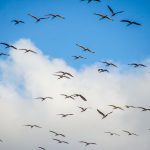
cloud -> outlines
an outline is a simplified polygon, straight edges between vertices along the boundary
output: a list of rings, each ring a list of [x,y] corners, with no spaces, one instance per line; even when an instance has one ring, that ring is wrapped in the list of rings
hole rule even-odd
[[[147,150],[150,146],[149,139],[150,134],[147,129],[150,128],[149,112],[142,112],[139,110],[129,109],[125,109],[125,111],[117,110],[106,119],[102,120],[100,115],[96,111],[97,108],[107,113],[113,109],[108,104],[114,104],[124,107],[124,105],[133,105],[137,106],[150,107],[149,101],[150,97],[149,91],[150,87],[150,75],[147,70],[139,70],[131,69],[122,64],[119,65],[121,69],[112,69],[110,73],[99,74],[97,71],[99,64],[94,64],[90,66],[85,66],[78,70],[68,65],[64,60],[57,58],[50,58],[44,55],[41,50],[36,47],[29,39],[21,39],[15,43],[15,46],[19,48],[27,48],[35,50],[38,54],[26,53],[15,50],[10,50],[10,58],[0,61],[1,82],[0,83],[0,116],[1,120],[0,127],[0,137],[4,142],[0,144],[0,149],[7,150],[11,149],[18,150],[37,149],[39,145],[49,149],[59,149],[63,150],[76,149],[83,149],[84,145],[80,144],[79,141],[83,140],[91,142],[96,142],[98,146],[90,146],[85,149],[105,149],[109,150],[120,149],[124,150],[127,149]],[[59,138],[69,142],[69,145],[57,144],[51,139],[55,137],[48,130],[52,130],[66,134],[66,138]],[[54,73],[61,70],[70,72],[75,76],[70,80],[66,79],[58,80],[56,76],[53,76]],[[64,94],[69,94],[80,93],[86,97],[88,101],[84,102],[79,97],[75,100],[65,99],[59,94]],[[40,96],[52,96],[54,99],[42,102],[34,98],[39,97]],[[43,127],[42,129],[30,129],[24,126],[26,124],[37,124]],[[121,130],[129,130],[135,132],[141,136],[128,136]],[[73,113],[74,115],[67,118],[62,118],[56,114],[60,113]],[[116,132],[122,136],[110,136],[104,133],[106,131]],[[90,108],[82,114],[77,106],[90,107]],[[142,60],[149,65],[150,61],[148,60]]]

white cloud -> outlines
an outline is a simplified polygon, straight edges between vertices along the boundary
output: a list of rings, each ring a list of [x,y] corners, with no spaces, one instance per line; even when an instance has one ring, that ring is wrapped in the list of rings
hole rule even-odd
[[[32,49],[38,52],[38,55],[30,53],[25,54],[22,51],[10,50],[10,58],[0,61],[1,82],[0,85],[0,116],[1,120],[0,127],[0,138],[5,142],[0,144],[0,149],[7,150],[18,150],[37,149],[38,146],[42,146],[48,149],[82,149],[85,147],[77,141],[83,140],[97,143],[97,146],[90,146],[85,149],[105,149],[109,150],[120,149],[124,150],[127,149],[148,150],[150,147],[149,138],[150,132],[146,129],[150,128],[150,121],[149,116],[150,112],[140,112],[140,110],[127,109],[124,111],[117,110],[107,118],[101,121],[101,116],[95,111],[98,108],[107,113],[113,109],[106,105],[115,104],[121,106],[128,104],[138,106],[150,107],[149,101],[150,97],[149,91],[150,87],[150,75],[146,70],[140,71],[126,71],[126,73],[122,73],[122,70],[112,70],[112,73],[106,74],[100,74],[97,72],[98,64],[94,64],[91,66],[87,66],[79,70],[77,70],[68,65],[64,60],[58,59],[48,59],[48,56],[44,56],[40,50],[29,40],[25,39],[22,39],[15,43],[15,46],[19,48],[27,48]],[[54,136],[47,131],[52,130],[66,134],[66,138],[63,139],[71,143],[68,145],[57,144],[52,139]],[[75,101],[71,100],[66,100],[60,95],[61,93],[70,94],[79,93],[84,95],[88,99],[87,103],[77,98]],[[70,80],[66,79],[58,80],[53,74],[60,70],[71,72],[75,76]],[[55,99],[42,102],[33,98],[40,96],[51,96]],[[26,124],[37,124],[43,127],[42,129],[32,129],[22,126]],[[121,131],[124,130],[130,130],[140,135],[139,137],[132,136],[128,136]],[[66,118],[60,118],[59,113],[73,113],[76,115]],[[104,133],[106,131],[111,131],[119,133],[121,137],[110,136]],[[91,107],[92,108],[83,113],[80,112],[77,106]],[[120,67],[127,68],[120,64]],[[147,64],[150,64],[148,59]]]

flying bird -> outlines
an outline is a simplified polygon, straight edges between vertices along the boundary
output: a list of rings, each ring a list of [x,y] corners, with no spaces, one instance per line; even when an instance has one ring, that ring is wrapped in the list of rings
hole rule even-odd
[[[110,135],[114,135],[121,136],[119,134],[111,132],[104,132],[110,134]]]
[[[63,75],[67,75],[71,77],[75,77],[70,73],[62,71],[58,71],[58,72],[55,73],[61,73]]]
[[[123,22],[127,23],[127,26],[134,25],[142,26],[141,25],[141,24],[137,22],[128,20],[122,20],[119,22]]]
[[[107,105],[113,107],[113,109],[117,109],[124,110],[124,109],[118,106],[112,105]]]
[[[102,115],[102,119],[106,118],[109,114],[113,113],[113,111],[109,112],[110,113],[105,114],[98,109],[97,108],[97,112]]]
[[[83,95],[79,94],[75,94],[72,96],[76,97],[80,97],[83,101],[87,101],[87,100]]]
[[[56,135],[54,136],[60,136],[65,137],[65,135],[63,134],[58,133],[54,131],[48,131],[54,134]]]
[[[102,1],[100,0],[87,0],[88,2],[89,3],[93,1],[100,2]],[[80,1],[84,1],[86,0],[82,0]]]
[[[82,46],[83,45],[75,44],[82,49],[84,51],[90,52],[91,53],[95,53],[95,52],[86,47]]]
[[[37,125],[26,124],[28,125],[24,125],[24,126],[32,128],[36,127],[37,128],[43,128]]]
[[[81,112],[83,112],[87,110],[88,108],[81,107],[77,107],[81,109]]]
[[[74,57],[75,60],[80,59],[87,59],[87,58],[80,55],[78,56],[71,56]]]
[[[150,111],[150,108],[139,107],[135,107],[141,109],[143,110],[141,111]]]
[[[66,18],[58,14],[49,14],[44,16],[51,16],[53,18],[51,19],[57,18],[64,19]]]
[[[125,105],[126,108],[137,108],[137,107],[130,105]]]
[[[1,53],[0,52],[0,56],[9,56],[9,54]]]
[[[147,67],[147,66],[143,64],[132,63],[127,65],[130,65],[136,68],[139,67]]]
[[[114,12],[114,11],[109,5],[107,6],[109,10],[112,14],[112,16],[114,16],[118,14],[125,12],[123,11]]]
[[[41,101],[43,101],[47,99],[54,99],[51,97],[38,97],[34,99],[41,99]]]
[[[38,53],[34,51],[29,49],[18,49],[21,50],[25,51],[25,53],[28,53],[29,52],[37,54]]]
[[[107,65],[105,66],[111,66],[116,67],[118,66],[113,63],[106,61],[99,61],[102,63]]]
[[[98,69],[99,74],[100,73],[104,72],[108,72],[108,73],[110,72],[106,69],[100,69],[102,68]]]
[[[13,20],[10,22],[14,22],[15,25],[22,23],[22,24],[25,23],[24,21],[20,20]]]
[[[37,147],[42,150],[46,150],[46,149],[42,147]]]
[[[124,132],[128,134],[128,135],[132,135],[139,136],[136,134],[125,130],[121,130]]]
[[[73,115],[75,114],[58,114],[56,115],[61,115],[62,117],[62,118]]]
[[[58,143],[62,143],[69,144],[68,142],[57,139],[52,139],[54,140],[58,142]]]
[[[100,20],[105,19],[112,21],[114,20],[107,15],[102,14],[98,13],[94,13],[94,15],[96,15],[100,17]]]
[[[5,46],[5,48],[12,48],[16,50],[18,49],[14,46],[3,42],[2,42],[0,44]]]
[[[66,79],[71,79],[71,78],[65,75],[53,74],[54,76],[58,76],[59,78],[57,79],[68,78]]]
[[[36,22],[39,22],[44,19],[48,19],[50,17],[37,17],[30,14],[28,14],[29,16],[36,20]]]
[[[73,95],[59,94],[66,97],[64,98],[66,99],[70,98],[74,100],[74,99]]]
[[[87,142],[83,141],[80,141],[80,143],[84,143],[86,147],[87,146],[92,145],[98,145],[95,143]]]

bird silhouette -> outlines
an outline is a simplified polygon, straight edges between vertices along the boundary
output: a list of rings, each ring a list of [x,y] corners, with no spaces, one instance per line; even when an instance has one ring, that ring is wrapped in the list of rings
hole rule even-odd
[[[37,147],[42,150],[47,150],[43,147]]]
[[[9,54],[1,53],[0,52],[0,56],[9,56]]]
[[[71,79],[71,78],[65,75],[54,74],[52,75],[60,77],[56,79],[68,78],[66,79]]]
[[[87,110],[89,108],[79,107],[81,106],[77,107],[81,109],[81,112],[83,112]]]
[[[94,15],[96,15],[100,17],[99,21],[100,20],[105,19],[112,21],[114,20],[107,15],[102,14],[98,13],[94,13]]]
[[[108,73],[110,72],[106,69],[100,69],[102,68],[98,69],[99,74],[100,73],[104,72],[108,72]]]
[[[62,117],[62,118],[73,115],[75,114],[58,114],[56,115],[61,115]]]
[[[134,21],[126,20],[122,20],[119,22],[123,22],[127,23],[127,26],[134,25],[142,26],[141,25],[141,24]]]
[[[73,98],[74,95],[71,95],[61,94],[59,95],[65,96],[65,100],[66,99],[70,98],[74,100],[74,96]]]
[[[51,16],[53,18],[51,19],[57,18],[64,19],[66,18],[58,14],[49,14],[44,16]]]
[[[114,135],[121,136],[119,134],[111,132],[104,132],[110,134],[110,135]]]
[[[96,145],[98,144],[94,143],[83,141],[79,141],[80,143],[84,143],[86,147],[87,146],[92,145]]]
[[[135,107],[141,109],[143,110],[141,111],[150,111],[150,108],[139,107]]]
[[[57,143],[61,143],[70,144],[68,142],[57,139],[53,139],[53,140],[59,142]]]
[[[51,97],[38,97],[34,99],[41,99],[41,101],[43,101],[47,99],[54,99]]]
[[[137,108],[137,107],[130,105],[125,105],[126,108]]]
[[[135,133],[133,133],[126,130],[121,130],[124,132],[128,134],[128,135],[132,135],[139,136]]]
[[[117,109],[124,110],[124,109],[118,106],[112,105],[107,105],[113,107],[113,109]]]
[[[87,0],[88,3],[93,2],[91,1],[101,2],[101,0]],[[86,0],[82,0],[80,1],[84,1]]]
[[[87,101],[87,100],[83,95],[79,94],[75,94],[72,96],[76,97],[80,97],[83,101]]]
[[[55,73],[61,73],[63,75],[67,75],[71,77],[75,77],[70,73],[62,71],[58,71],[58,72]]]
[[[106,118],[109,114],[113,113],[113,111],[109,112],[110,113],[105,114],[98,109],[97,108],[97,112],[102,115],[102,119]]]
[[[29,52],[37,54],[38,53],[34,51],[29,49],[18,49],[21,50],[25,51],[25,53],[28,53]]]
[[[36,20],[36,22],[39,22],[44,19],[48,19],[50,17],[38,17],[31,15],[33,14],[28,14],[29,16]]]
[[[63,134],[58,133],[54,131],[48,131],[54,134],[56,135],[54,136],[60,136],[65,137],[65,135]]]
[[[3,42],[2,42],[0,44],[5,46],[5,48],[12,48],[16,50],[18,49],[14,46]]]
[[[75,60],[80,59],[87,59],[87,58],[80,55],[78,56],[72,56]]]
[[[109,10],[112,14],[112,16],[114,16],[118,14],[125,12],[123,11],[114,12],[114,11],[109,5],[107,6]]]
[[[136,68],[139,67],[147,67],[147,66],[143,64],[131,63],[132,64],[127,64],[133,66]]]
[[[31,129],[35,127],[36,128],[43,128],[37,125],[34,125],[28,124],[23,126],[30,127]]]
[[[92,53],[96,53],[94,51],[90,50],[90,49],[78,44],[75,44],[82,49],[84,51],[85,51]]]
[[[116,67],[118,66],[110,62],[106,61],[99,61],[102,63],[107,65],[105,66],[111,66]]]
[[[13,20],[10,22],[14,22],[15,25],[23,23],[22,24],[26,23],[25,22],[21,20]]]

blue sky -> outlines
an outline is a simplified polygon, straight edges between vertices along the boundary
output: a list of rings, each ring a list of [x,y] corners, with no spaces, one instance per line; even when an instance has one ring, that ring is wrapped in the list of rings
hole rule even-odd
[[[64,59],[67,63],[76,68],[78,68],[84,64],[92,64],[100,60],[112,60],[120,63],[139,62],[150,57],[149,45],[150,33],[149,26],[150,28],[150,2],[147,0],[133,0],[135,1],[127,0],[110,0],[104,0],[100,3],[96,2],[92,2],[88,4],[79,0],[9,0],[0,0],[0,16],[1,20],[0,25],[1,26],[0,35],[1,35],[0,40],[2,42],[12,43],[22,38],[26,38],[31,39],[34,44],[43,51],[44,54],[48,55],[53,58],[60,58]],[[113,9],[117,11],[124,10],[124,13],[114,17],[114,21],[112,22],[105,20],[99,21],[97,16],[93,15],[95,13],[110,14],[109,10],[107,9],[107,5],[110,5]],[[30,13],[36,16],[43,16],[50,13],[57,13],[65,16],[66,20],[56,19],[53,20],[49,19],[38,23],[34,23],[34,20],[26,14]],[[134,20],[142,24],[142,27],[134,26],[126,27],[126,24],[120,22],[121,19],[128,19]],[[89,54],[81,51],[81,49],[76,46],[75,43],[83,45],[90,48],[97,53],[94,54]],[[78,62],[73,60],[71,56],[74,55],[83,55],[89,59],[85,60],[82,60]],[[16,26],[10,21],[14,19],[19,19],[25,21],[25,24],[21,24]],[[4,51],[3,45],[2,47],[1,45],[0,50]]]

